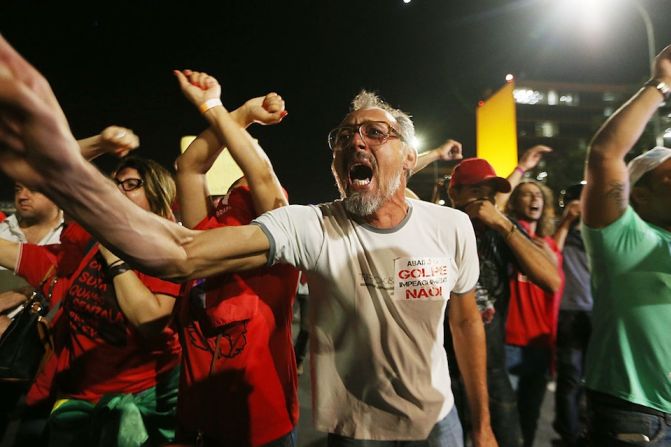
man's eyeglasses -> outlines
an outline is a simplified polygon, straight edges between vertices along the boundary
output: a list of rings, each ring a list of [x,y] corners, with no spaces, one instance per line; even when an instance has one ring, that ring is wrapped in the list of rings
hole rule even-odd
[[[383,121],[367,121],[360,124],[337,127],[329,132],[328,137],[328,143],[331,150],[334,151],[341,149],[352,141],[356,132],[360,133],[359,134],[366,144],[373,145],[380,145],[385,143],[390,138],[398,138],[403,140],[401,134],[388,123]]]
[[[124,180],[114,179],[118,187],[124,191],[129,192],[137,189],[144,185],[144,180],[137,178],[129,178]]]

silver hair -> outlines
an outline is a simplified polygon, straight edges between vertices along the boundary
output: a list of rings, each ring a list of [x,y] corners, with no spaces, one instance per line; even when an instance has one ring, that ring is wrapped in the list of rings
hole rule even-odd
[[[379,108],[391,114],[398,124],[398,130],[406,146],[416,152],[417,148],[414,146],[415,134],[415,129],[410,115],[400,110],[393,107],[388,103],[381,99],[377,94],[362,89],[354,98],[351,103],[351,111],[373,108]]]

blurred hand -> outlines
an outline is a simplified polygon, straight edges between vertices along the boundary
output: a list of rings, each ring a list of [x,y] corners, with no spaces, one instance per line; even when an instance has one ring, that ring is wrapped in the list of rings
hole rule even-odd
[[[449,139],[435,150],[439,151],[438,152],[440,160],[448,161],[453,160],[458,160],[463,158],[462,149],[462,144],[455,140]]]
[[[655,60],[655,64],[653,73],[653,77],[664,81],[671,86],[671,44],[661,51],[658,55]]]
[[[2,336],[12,322],[8,317],[4,315],[0,315],[0,336]]]
[[[221,87],[216,79],[206,73],[188,70],[173,70],[176,76],[183,94],[191,102],[198,107],[206,101],[210,99],[219,99],[221,95]]]
[[[476,219],[478,220],[490,228],[500,231],[505,231],[509,229],[511,223],[508,218],[503,215],[490,200],[484,199],[477,199],[467,204],[464,209],[467,215],[472,219]]]
[[[573,200],[566,205],[563,214],[563,218],[569,222],[573,222],[579,218],[581,213],[581,205],[579,200]]]
[[[139,147],[139,137],[130,129],[124,127],[112,125],[105,128],[100,135],[100,145],[106,153],[111,153],[118,157],[126,156],[129,152]]]
[[[25,294],[18,291],[7,291],[0,294],[0,312],[3,312],[13,308],[24,302],[28,300],[29,296]]]
[[[525,171],[533,170],[538,164],[542,158],[544,154],[551,152],[553,151],[550,147],[542,145],[536,145],[526,150],[522,155],[517,165]]]

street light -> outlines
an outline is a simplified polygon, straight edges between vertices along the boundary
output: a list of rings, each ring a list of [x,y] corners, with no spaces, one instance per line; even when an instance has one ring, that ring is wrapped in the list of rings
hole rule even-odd
[[[654,27],[650,15],[642,5],[639,0],[631,0],[631,2],[641,18],[645,28],[648,54],[650,77],[654,77],[654,69],[655,65],[654,61],[657,53],[656,48]],[[603,6],[606,0],[575,0],[566,4],[581,8],[592,21],[603,16],[597,14],[598,10],[597,6]],[[664,138],[661,131],[661,118],[659,113],[655,113],[652,122],[656,145],[663,146],[664,142]]]

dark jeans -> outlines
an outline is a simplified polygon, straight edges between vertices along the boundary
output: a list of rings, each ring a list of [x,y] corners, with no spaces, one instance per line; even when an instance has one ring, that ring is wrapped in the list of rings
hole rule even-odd
[[[583,435],[586,429],[584,422],[584,390],[583,385],[585,357],[588,344],[592,329],[591,312],[562,310],[559,314],[557,341],[557,384],[555,398],[555,418],[553,427],[560,436],[563,442],[569,446],[574,446]]]
[[[662,412],[649,408],[630,403],[620,399],[600,393],[587,392],[588,408],[588,425],[590,445],[596,447],[606,446],[611,447],[641,446],[654,447],[666,447],[671,445],[671,414]]]
[[[538,348],[527,346],[522,347],[507,345],[506,350],[506,356],[508,371],[510,375],[512,385],[516,392],[520,424],[525,447],[533,446],[542,404],[547,386],[552,352],[549,348]]]
[[[304,360],[306,355],[309,336],[308,327],[308,307],[309,295],[297,294],[296,297],[296,301],[299,307],[300,320],[299,325],[300,329],[294,344],[294,348],[297,364],[301,364]]]
[[[462,429],[456,409],[457,408],[453,408],[444,419],[435,424],[426,440],[412,441],[386,441],[362,440],[350,438],[331,433],[328,434],[327,443],[328,447],[463,447],[463,436]]]

